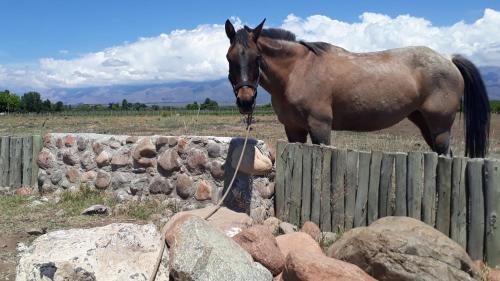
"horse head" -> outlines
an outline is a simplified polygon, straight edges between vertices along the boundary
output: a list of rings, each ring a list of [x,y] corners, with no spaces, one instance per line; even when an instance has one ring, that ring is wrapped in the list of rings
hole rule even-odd
[[[256,103],[257,89],[259,82],[261,57],[257,45],[257,41],[263,28],[265,18],[256,28],[252,29],[247,26],[237,31],[229,20],[226,21],[225,26],[226,34],[230,41],[230,46],[226,55],[229,65],[229,73],[228,78],[233,88],[233,91],[236,97],[236,103],[241,114],[249,114],[253,112]]]

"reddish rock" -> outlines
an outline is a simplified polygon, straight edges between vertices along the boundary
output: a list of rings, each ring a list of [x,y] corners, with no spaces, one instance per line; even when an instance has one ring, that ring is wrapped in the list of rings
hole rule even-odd
[[[78,170],[74,168],[71,168],[67,171],[66,176],[69,182],[74,183],[75,183],[79,180],[80,174]]]
[[[138,141],[138,137],[136,136],[130,136],[126,138],[125,142],[128,144],[132,144],[137,142]]]
[[[47,148],[49,148],[52,144],[52,135],[50,133],[46,133],[43,137],[43,146]]]
[[[187,140],[183,138],[179,138],[177,144],[177,150],[179,154],[183,154],[186,153],[188,146],[188,140]]]
[[[223,179],[224,177],[224,169],[223,164],[219,161],[215,160],[210,163],[210,172],[212,176],[216,179]]]
[[[104,171],[99,171],[97,174],[95,185],[98,189],[106,189],[110,184],[111,178],[110,174]]]
[[[64,145],[67,147],[71,147],[76,143],[76,139],[75,137],[71,135],[67,135],[64,139]]]
[[[21,187],[17,189],[16,188],[15,194],[21,196],[28,196],[32,194],[32,189],[30,187],[24,186],[22,187]]]
[[[130,161],[130,157],[129,153],[117,153],[115,154],[114,154],[111,160],[111,165],[116,168],[123,167],[127,166],[128,165]]]
[[[181,160],[176,150],[172,148],[165,150],[159,157],[158,160],[158,165],[165,171],[170,173],[179,169],[181,165]]]
[[[301,232],[293,232],[295,233],[286,234],[278,236],[276,238],[278,245],[284,256],[287,256],[290,251],[296,250],[304,252],[310,252],[315,254],[324,255],[318,243],[309,235],[305,233]]]
[[[221,207],[220,209],[209,218],[208,217],[208,222],[226,234],[226,236],[233,237],[244,229],[249,227],[253,224],[253,220],[247,215],[248,214],[235,212],[225,207]],[[183,211],[176,214],[167,222],[166,229],[170,228],[172,224],[176,223],[176,221],[184,216],[192,216],[192,215],[204,218],[211,212],[212,212],[214,207],[208,207],[204,208],[187,211]]]
[[[54,158],[52,154],[48,149],[44,148],[43,148],[41,152],[39,154],[37,158],[37,165],[42,169],[47,169],[51,168],[53,164]]]
[[[500,281],[500,269],[494,269],[490,268],[489,271],[488,277],[489,279],[487,280],[492,281]]]
[[[275,238],[267,226],[261,225],[256,225],[246,229],[233,237],[233,240],[249,253],[254,259],[254,261],[258,262],[265,267],[275,276],[279,274],[283,271],[285,257],[281,252]]]
[[[106,151],[102,151],[98,156],[96,159],[96,162],[99,167],[101,167],[109,165],[110,161],[110,155]]]
[[[109,142],[109,146],[113,149],[117,149],[121,147],[121,143],[118,141],[114,140]]]
[[[278,218],[274,217],[270,217],[265,220],[264,219],[263,225],[264,225],[269,228],[269,229],[275,236],[279,234],[279,226],[281,222]]]
[[[306,221],[303,225],[300,231],[309,234],[315,241],[319,242],[321,238],[321,231],[319,227],[313,222],[309,221]]]
[[[84,173],[83,173],[81,177],[81,182],[86,183],[86,182],[90,182],[96,179],[97,175],[98,174],[94,171],[88,171]]]
[[[150,137],[144,137],[138,141],[133,153],[133,155],[134,159],[138,160],[143,157],[147,158],[151,158],[156,157],[156,148],[154,144],[152,142]]]
[[[213,188],[210,184],[203,180],[201,180],[198,184],[198,186],[195,195],[195,199],[199,201],[209,200],[212,199],[212,192]]]
[[[188,168],[192,171],[196,173],[200,173],[204,170],[205,166],[207,163],[207,157],[203,151],[199,149],[191,149],[188,154],[187,163]]]
[[[369,281],[377,281],[355,265],[331,258],[324,255],[305,251],[295,250],[289,253],[286,258],[284,270],[282,274],[281,280],[286,281]]]
[[[185,174],[179,174],[177,178],[176,183],[176,187],[177,193],[181,198],[186,199],[193,195],[193,188],[192,186],[193,182],[192,178]]]

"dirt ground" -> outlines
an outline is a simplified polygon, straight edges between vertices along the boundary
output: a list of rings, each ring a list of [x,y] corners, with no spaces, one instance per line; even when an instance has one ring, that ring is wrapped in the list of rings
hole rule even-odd
[[[16,246],[19,242],[28,244],[37,237],[26,233],[33,228],[45,228],[49,231],[60,229],[103,225],[113,222],[129,221],[139,223],[145,223],[163,210],[156,204],[148,204],[130,207],[127,213],[90,217],[82,216],[78,213],[91,204],[106,203],[113,207],[116,203],[100,194],[89,194],[84,192],[76,197],[65,197],[59,202],[43,202],[41,197],[0,196],[0,280],[15,280]],[[164,135],[196,135],[243,136],[245,132],[244,119],[240,116],[193,115],[185,116],[167,113],[161,113],[157,115],[143,116],[42,116],[33,115],[0,116],[0,135],[19,135],[42,134],[50,132],[97,133],[108,134],[147,135],[155,134]],[[334,146],[359,150],[404,151],[430,151],[417,129],[410,121],[405,120],[394,126],[381,131],[368,133],[344,132],[332,132],[332,142]],[[251,137],[265,140],[273,148],[277,140],[286,138],[283,127],[274,115],[256,115]],[[493,114],[491,124],[490,147],[490,158],[500,158],[500,115]],[[463,155],[463,123],[457,120],[452,131],[452,147],[455,155]],[[34,201],[42,201],[41,205],[35,205]]]

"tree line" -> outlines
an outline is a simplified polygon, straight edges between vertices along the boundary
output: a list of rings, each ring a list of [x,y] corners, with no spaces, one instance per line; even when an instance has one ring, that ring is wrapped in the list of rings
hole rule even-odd
[[[41,99],[41,95],[37,92],[28,92],[20,96],[17,95],[7,90],[3,91],[0,91],[0,112],[32,112],[36,113],[45,112],[60,112],[64,110],[64,104],[59,101],[53,104],[49,99],[43,100]]]

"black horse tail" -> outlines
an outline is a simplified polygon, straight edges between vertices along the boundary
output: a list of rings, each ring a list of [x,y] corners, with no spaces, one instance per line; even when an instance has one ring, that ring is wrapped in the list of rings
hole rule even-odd
[[[465,127],[465,155],[473,158],[477,157],[484,158],[488,151],[488,147],[490,128],[490,108],[488,95],[482,78],[479,71],[471,61],[459,55],[454,55],[452,61],[459,70],[464,80],[464,88],[463,109],[465,117],[464,123]]]

